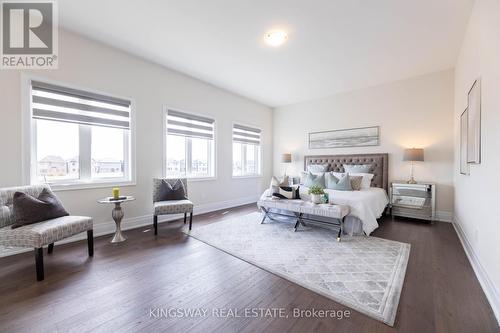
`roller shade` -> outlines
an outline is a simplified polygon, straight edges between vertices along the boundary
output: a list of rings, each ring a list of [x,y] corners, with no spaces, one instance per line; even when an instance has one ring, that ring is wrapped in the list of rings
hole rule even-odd
[[[172,110],[167,110],[167,131],[168,135],[175,135],[189,137],[212,139],[214,138],[214,126],[215,120],[210,118],[205,117]]]
[[[126,100],[60,86],[37,81],[31,81],[32,95],[32,110],[33,118],[89,125],[109,127],[125,129],[130,129],[130,114],[131,102]]]
[[[260,145],[261,141],[261,131],[262,130],[242,125],[234,124],[233,127],[233,141],[241,143],[248,144]]]

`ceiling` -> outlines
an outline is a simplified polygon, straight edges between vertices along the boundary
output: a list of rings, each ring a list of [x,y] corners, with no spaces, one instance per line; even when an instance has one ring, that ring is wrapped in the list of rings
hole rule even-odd
[[[230,91],[274,107],[322,97],[454,67],[455,62],[474,0],[176,0],[127,0],[59,0],[60,23],[64,28],[189,75]],[[277,49],[264,45],[263,36],[266,31],[277,28],[284,29],[289,34],[288,42]]]

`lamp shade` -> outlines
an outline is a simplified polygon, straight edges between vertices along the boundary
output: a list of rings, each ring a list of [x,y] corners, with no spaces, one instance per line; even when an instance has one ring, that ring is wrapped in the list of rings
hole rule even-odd
[[[281,162],[284,163],[291,163],[292,157],[290,153],[285,153],[281,155]]]
[[[424,161],[424,149],[418,148],[411,148],[409,149],[405,149],[404,154],[403,161]]]

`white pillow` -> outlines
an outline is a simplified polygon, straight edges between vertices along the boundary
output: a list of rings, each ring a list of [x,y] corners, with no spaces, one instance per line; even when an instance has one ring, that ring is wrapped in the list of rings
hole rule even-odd
[[[374,176],[373,174],[367,173],[349,173],[350,176],[361,176],[363,177],[361,185],[361,189],[369,189],[371,186],[371,182]],[[335,177],[339,178],[343,177],[344,173],[335,172],[331,172]]]

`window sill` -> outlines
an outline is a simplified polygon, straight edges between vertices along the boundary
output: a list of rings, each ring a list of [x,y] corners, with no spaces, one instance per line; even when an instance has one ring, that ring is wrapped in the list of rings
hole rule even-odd
[[[246,175],[244,176],[232,176],[233,179],[246,179],[261,178],[264,176],[260,175]]]
[[[75,183],[70,183],[66,184],[62,183],[58,183],[48,184],[53,191],[63,191],[78,190],[89,189],[108,188],[119,187],[134,186],[137,184],[133,181],[125,181],[103,181]]]

